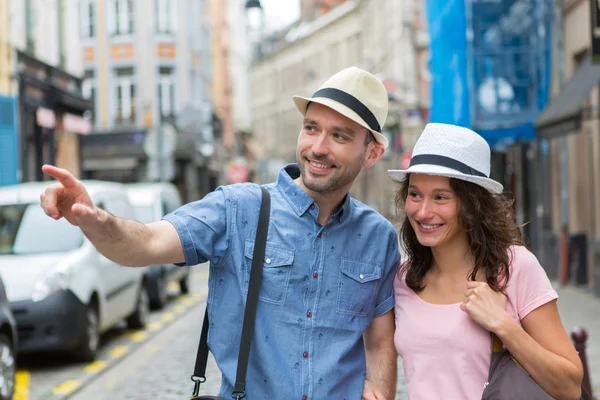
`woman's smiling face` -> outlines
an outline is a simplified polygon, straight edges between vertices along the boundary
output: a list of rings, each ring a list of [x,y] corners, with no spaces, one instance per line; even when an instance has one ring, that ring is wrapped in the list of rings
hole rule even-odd
[[[432,248],[449,244],[453,242],[461,232],[459,220],[460,206],[460,201],[452,189],[449,177],[421,174],[410,174],[409,179],[409,186],[405,206],[407,216],[421,245]]]

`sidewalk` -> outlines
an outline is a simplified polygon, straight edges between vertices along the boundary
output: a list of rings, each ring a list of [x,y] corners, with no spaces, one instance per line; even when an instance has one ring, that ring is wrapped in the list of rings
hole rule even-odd
[[[556,282],[552,282],[559,295],[558,304],[560,314],[563,324],[569,336],[577,326],[583,327],[587,331],[588,337],[586,349],[588,367],[591,383],[595,397],[600,398],[600,298],[593,295],[582,288],[579,288],[569,285],[562,287]]]

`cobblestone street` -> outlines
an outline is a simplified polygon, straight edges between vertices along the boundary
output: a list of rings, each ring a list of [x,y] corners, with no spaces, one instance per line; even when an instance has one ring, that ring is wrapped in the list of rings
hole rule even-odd
[[[159,334],[151,341],[145,344],[118,365],[100,377],[71,398],[73,400],[134,400],[145,399],[178,400],[189,398],[194,384],[189,379],[193,370],[205,304],[200,303],[167,329]],[[211,357],[207,370],[207,382],[202,385],[201,393],[214,395],[218,392],[220,383],[220,373]],[[402,387],[403,377],[399,376],[399,387],[397,399],[405,399]]]

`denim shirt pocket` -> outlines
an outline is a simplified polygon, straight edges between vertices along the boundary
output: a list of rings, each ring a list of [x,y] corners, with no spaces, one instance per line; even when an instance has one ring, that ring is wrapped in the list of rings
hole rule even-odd
[[[381,277],[381,269],[380,264],[375,264],[363,262],[359,262],[343,258],[342,257],[340,270],[338,288],[337,311],[344,314],[359,316],[367,316],[369,310],[373,308],[372,303],[379,285],[379,280]]]
[[[291,269],[294,259],[294,249],[287,248],[267,241],[266,245],[259,299],[265,302],[278,305],[284,304],[287,293]],[[247,296],[254,248],[254,241],[247,239],[245,243],[244,282],[244,292]]]

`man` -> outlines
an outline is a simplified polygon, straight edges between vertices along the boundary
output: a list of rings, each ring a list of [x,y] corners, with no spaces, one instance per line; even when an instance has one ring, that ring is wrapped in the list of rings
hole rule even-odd
[[[297,163],[282,168],[276,183],[266,185],[271,195],[271,211],[261,289],[247,377],[247,399],[360,399],[375,400],[394,398],[396,382],[396,354],[393,341],[393,281],[399,262],[396,232],[390,223],[372,209],[351,198],[349,190],[360,169],[371,167],[380,159],[388,143],[380,130],[387,116],[387,93],[382,83],[369,73],[353,67],[336,73],[310,98],[294,97],[294,102],[304,117],[297,148]],[[80,228],[101,253],[119,264],[133,266],[167,263],[183,263],[190,265],[210,261],[208,305],[210,322],[209,346],[223,374],[220,396],[230,398],[235,380],[238,351],[261,195],[258,185],[249,183],[220,187],[201,200],[185,205],[157,222],[145,224],[115,217],[94,205],[82,184],[66,171],[45,165],[42,170],[59,181],[40,196],[46,214],[56,219],[63,217]]]

